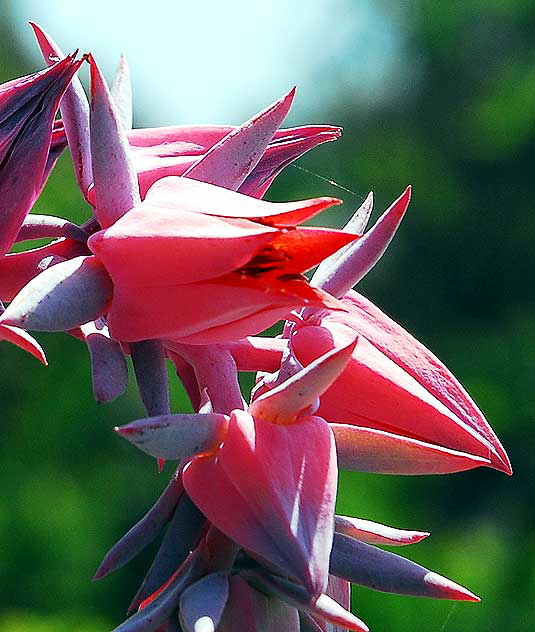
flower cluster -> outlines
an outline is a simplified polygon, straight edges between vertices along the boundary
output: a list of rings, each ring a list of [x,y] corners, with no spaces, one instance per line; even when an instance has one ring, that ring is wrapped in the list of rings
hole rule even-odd
[[[123,58],[110,90],[92,56],[66,56],[38,25],[32,25],[48,68],[0,86],[0,300],[0,337],[46,361],[43,350],[26,330],[68,332],[86,344],[91,357],[93,390],[97,401],[110,401],[124,392],[127,382],[126,356],[130,356],[147,417],[116,428],[118,434],[156,459],[178,461],[174,475],[155,505],[107,554],[94,577],[101,578],[129,562],[164,530],[160,548],[130,606],[133,613],[116,631],[275,632],[368,630],[350,610],[350,583],[399,594],[472,601],[479,598],[454,582],[375,545],[400,546],[417,542],[429,535],[335,514],[338,468],[389,474],[442,474],[486,465],[510,474],[508,457],[480,410],[446,367],[427,349],[353,288],[381,257],[407,210],[410,188],[393,203],[370,230],[366,230],[373,203],[370,194],[344,230],[303,226],[303,222],[340,200],[328,197],[274,204],[261,198],[283,168],[312,148],[339,137],[341,129],[326,125],[280,128],[295,95],[293,90],[240,126],[183,126],[133,130],[129,70]],[[81,227],[63,218],[30,213],[59,154],[69,146],[78,184],[93,213]],[[190,398],[195,413],[171,413],[166,364],[172,362]],[[257,372],[256,386],[245,400],[238,382],[239,371]],[[10,253],[13,243],[35,238],[52,238],[46,246]],[[89,102],[76,74],[85,61],[90,65],[91,91]],[[256,336],[282,319],[284,333],[274,338]],[[310,281],[303,273],[318,266]]]

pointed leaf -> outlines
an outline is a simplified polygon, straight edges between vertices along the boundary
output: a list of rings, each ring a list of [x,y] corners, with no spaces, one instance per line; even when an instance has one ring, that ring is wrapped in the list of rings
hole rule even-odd
[[[42,188],[52,136],[54,118],[62,95],[82,62],[75,60],[74,56],[69,56],[46,70],[0,85],[0,121],[2,121],[2,132],[0,140],[0,255],[6,253],[12,246],[26,216],[30,211]]]
[[[403,530],[390,527],[379,523],[346,516],[335,515],[335,531],[342,534],[356,539],[369,544],[387,545],[396,546],[402,546],[419,542],[430,535],[428,532]]]
[[[120,60],[111,88],[111,93],[119,115],[123,128],[127,131],[132,129],[133,120],[132,101],[132,87],[131,83],[130,70],[124,54],[121,54]]]
[[[183,490],[181,478],[177,471],[159,498],[143,518],[138,521],[110,550],[102,561],[93,578],[95,580],[101,579],[113,571],[123,566],[141,552],[144,548],[150,544],[169,520],[173,514]]]
[[[184,492],[179,500],[157,553],[140,587],[132,601],[129,610],[135,609],[145,600],[153,594],[171,578],[173,574],[185,560],[190,551],[194,549],[199,537],[203,526],[205,522],[205,518]]]
[[[132,361],[141,398],[147,413],[150,417],[169,414],[170,410],[168,377],[166,363],[165,352],[161,343],[156,340],[146,340],[130,344]]]
[[[152,417],[135,421],[123,426],[114,428],[117,433],[148,454],[155,457],[173,460],[187,457],[197,453],[213,450],[220,444],[224,437],[229,418],[225,415],[217,413],[210,414],[171,414]]]
[[[229,596],[229,578],[227,573],[218,572],[207,575],[188,587],[181,595],[179,605],[180,619],[184,632],[215,632],[221,618]]]
[[[384,213],[369,231],[342,254],[336,261],[334,266],[317,285],[334,296],[340,298],[362,279],[375,265],[382,256],[393,237],[404,215],[410,201],[411,187],[407,187],[405,191]]]
[[[93,180],[91,162],[89,127],[89,106],[86,94],[79,79],[74,76],[60,103],[61,113],[79,187],[85,196]],[[56,60],[64,58],[64,54],[52,38],[37,24],[30,22],[46,63],[50,65]]]
[[[89,254],[85,244],[69,239],[61,239],[44,246],[24,251],[10,253],[0,257],[0,299],[6,301],[11,301],[28,282],[46,269],[64,260]]]
[[[92,382],[94,396],[97,403],[109,402],[124,393],[128,384],[128,371],[123,351],[120,343],[110,338],[106,326],[101,323],[97,326],[93,321],[80,326],[89,351],[91,360]]]
[[[193,165],[182,175],[186,177],[235,190],[240,186],[258,163],[274,134],[286,116],[291,106],[295,92],[295,88],[279,100],[231,132],[209,150],[198,162]]]
[[[275,388],[257,398],[251,405],[249,411],[255,417],[276,423],[283,423],[294,418],[301,411],[315,404],[318,398],[337,378],[349,360],[356,343],[356,340],[343,347],[332,351],[322,356]]]
[[[17,242],[27,240],[44,238],[49,237],[67,237],[85,243],[89,236],[81,227],[62,218],[46,215],[38,215],[32,214],[26,217],[16,238]]]
[[[106,310],[112,296],[113,288],[110,278],[101,263],[94,256],[76,257],[76,258],[59,263],[47,269],[29,282],[12,301],[0,319],[3,324],[43,331],[65,331],[97,318]]]
[[[287,139],[283,138],[279,141],[275,138],[270,143],[258,164],[237,190],[241,193],[258,198],[262,198],[277,175],[289,165],[304,154],[320,144],[336,140],[341,136],[341,128],[330,126],[305,126],[298,128],[298,133],[293,139],[289,134]],[[290,132],[290,130],[280,130],[280,132]]]
[[[195,550],[188,558],[179,569],[176,575],[160,593],[153,599],[149,601],[138,612],[116,628],[113,632],[155,632],[173,613],[177,608],[180,596],[187,586],[196,581],[203,573],[206,567],[206,559]]]
[[[335,534],[331,557],[330,572],[351,582],[363,585],[376,590],[399,594],[468,601],[479,601],[478,597],[463,587],[411,561],[392,553],[374,547],[341,534]]]
[[[365,229],[373,209],[373,194],[371,191],[349,221],[344,227],[344,231],[358,235],[362,235]],[[348,244],[332,255],[322,261],[312,276],[311,283],[315,286],[322,287],[331,274],[335,272],[336,268],[336,264],[352,245]]]
[[[136,173],[133,163],[127,138],[108,87],[93,57],[90,55],[91,77],[91,100],[90,119],[92,164],[96,204],[95,213],[102,227],[106,228],[140,202],[139,187]]]

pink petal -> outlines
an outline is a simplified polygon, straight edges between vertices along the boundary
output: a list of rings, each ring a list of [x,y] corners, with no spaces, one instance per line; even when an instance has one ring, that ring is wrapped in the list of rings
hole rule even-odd
[[[275,281],[265,284],[255,279],[243,279],[237,274],[232,273],[213,281],[163,287],[147,287],[133,288],[116,286],[112,303],[108,316],[108,323],[114,339],[132,341],[150,338],[169,338],[192,344],[206,344],[242,338],[248,335],[258,333],[288,315],[292,308],[307,304],[337,306],[335,300],[314,290],[303,280]]]
[[[489,459],[492,452],[491,445],[485,436],[435,397],[436,390],[423,380],[419,380],[404,368],[404,357],[410,357],[411,347],[402,349],[403,353],[385,355],[364,336],[360,335],[351,359],[346,368],[331,388],[323,395],[318,413],[331,422],[367,427],[415,439],[485,459]],[[328,350],[352,340],[355,334],[361,332],[361,322],[354,320],[354,313],[347,314],[347,318],[339,318],[333,313],[322,320],[323,326],[302,326],[292,335],[292,345],[298,359],[305,365]]]
[[[490,459],[493,467],[509,474],[513,473],[505,451],[483,414],[460,383],[436,356],[435,356],[422,344],[362,295],[352,291],[342,300],[350,311],[352,321],[356,329],[383,353],[421,384],[459,419],[476,433],[485,438],[490,450],[480,455]]]
[[[342,534],[356,539],[369,544],[387,545],[394,546],[402,546],[419,542],[430,535],[428,532],[403,530],[390,527],[379,523],[346,516],[341,516],[335,515],[335,531]]]
[[[242,125],[231,132],[215,145],[196,163],[189,168],[183,175],[189,178],[218,185],[233,190],[237,189],[258,163],[267,147],[269,142],[287,114],[291,106],[295,92],[295,87],[289,93]]]
[[[270,272],[277,275],[282,274],[299,274],[312,268],[331,253],[349,242],[353,241],[358,236],[334,229],[306,227],[298,227],[293,230],[286,231],[275,237],[269,245],[268,257],[273,258],[266,264],[272,266]],[[254,259],[248,266],[254,266]],[[262,259],[262,251],[258,256]]]
[[[0,324],[0,341],[5,340],[30,353],[45,365],[48,365],[44,351],[41,346],[32,336],[22,329],[16,327]]]
[[[231,353],[237,365],[239,371],[263,371],[272,372],[277,370],[280,366],[282,355],[287,346],[287,341],[280,338],[256,337],[251,336],[234,342],[229,342],[225,346]]]
[[[91,236],[87,245],[102,260],[116,284],[131,286],[154,285],[175,285],[208,279],[223,275],[243,266],[278,234],[278,230],[245,220],[210,217],[198,213],[153,207],[144,202],[107,229]]]
[[[230,125],[204,125],[180,125],[152,128],[144,128],[129,130],[127,134],[131,147],[150,148],[160,145],[161,151],[165,151],[165,146],[178,147],[179,145],[197,147],[197,155],[201,155],[237,128]],[[342,130],[338,127],[323,125],[308,125],[291,128],[283,128],[275,131],[270,145],[275,145],[294,142],[300,139],[322,134],[329,134],[340,135]]]
[[[427,443],[411,438],[374,429],[345,424],[331,424],[336,441],[339,467],[343,469],[388,474],[414,475],[444,474],[467,470],[486,465],[490,465],[490,461],[485,458]]]
[[[211,147],[236,128],[229,126],[180,126],[165,128],[139,129],[128,132],[129,142],[134,151],[133,156],[139,180],[141,194],[144,198],[148,190],[156,181],[167,176],[181,176],[205,154]],[[305,126],[277,131],[257,165],[239,188],[240,193],[260,198],[281,170],[304,153],[322,143],[337,139],[341,134],[340,128],[325,125],[323,126]]]
[[[330,351],[322,356],[275,388],[268,391],[253,401],[249,408],[250,413],[257,418],[276,423],[286,423],[295,419],[296,415],[316,403],[317,399],[322,395],[337,378],[346,365],[350,358],[356,343],[356,339],[344,347]]]
[[[341,200],[329,197],[316,198],[291,202],[269,202],[257,199],[203,182],[172,176],[159,179],[149,190],[145,199],[152,206],[160,206],[167,209],[180,210],[231,218],[242,218],[261,221],[263,224],[281,226],[294,226],[310,218],[331,206],[340,204]]]
[[[140,202],[139,188],[127,138],[108,87],[93,57],[90,55],[91,79],[91,105],[90,116],[92,164],[96,201],[95,214],[101,226],[105,229]]]
[[[245,411],[233,411],[227,436],[216,457],[196,458],[184,469],[184,485],[191,498],[212,523],[230,538],[252,553],[282,569],[285,573],[300,579],[314,595],[318,595],[326,588],[328,567],[327,559],[333,531],[334,504],[336,493],[336,471],[334,445],[328,425],[321,418],[309,417],[293,425],[282,426],[255,420]]]
[[[263,308],[251,314],[224,324],[208,328],[193,334],[181,337],[181,342],[192,345],[200,345],[225,344],[232,340],[238,339],[248,335],[262,332],[279,321],[288,317],[292,308],[286,307],[271,307]]]

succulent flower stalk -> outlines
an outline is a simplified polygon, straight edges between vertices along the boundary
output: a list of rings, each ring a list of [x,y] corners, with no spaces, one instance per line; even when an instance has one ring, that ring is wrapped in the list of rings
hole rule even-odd
[[[511,474],[511,464],[493,429],[458,380],[429,350],[353,288],[381,258],[409,208],[410,186],[366,232],[374,200],[371,193],[343,230],[302,224],[341,199],[326,197],[274,203],[262,199],[277,174],[304,153],[341,135],[338,127],[323,124],[280,129],[293,101],[295,88],[239,126],[205,125],[134,129],[130,70],[122,57],[111,90],[92,55],[67,56],[40,26],[31,24],[48,68],[0,86],[0,300],[0,340],[11,342],[47,364],[43,350],[27,331],[65,332],[86,344],[90,355],[92,388],[98,403],[119,397],[129,385],[126,356],[130,356],[145,416],[116,427],[116,433],[162,465],[176,461],[171,480],[151,509],[107,552],[93,579],[100,579],[127,564],[163,532],[159,548],[131,602],[128,617],[115,632],[368,632],[366,624],[350,611],[350,584],[390,593],[474,602],[480,599],[469,590],[435,572],[378,546],[407,546],[428,537],[428,531],[395,528],[365,519],[334,514],[339,468],[382,474],[440,474],[487,466]],[[30,213],[56,159],[68,144],[78,185],[91,210],[82,227],[62,217]],[[170,360],[191,400],[193,412],[172,411],[167,371]],[[90,64],[90,101],[75,74],[84,60]],[[54,240],[43,246],[10,253],[12,244],[38,238]],[[238,378],[241,371],[257,372],[257,382],[251,392],[243,392]],[[256,335],[283,320],[283,333],[276,337]],[[303,274],[317,266],[310,280]]]

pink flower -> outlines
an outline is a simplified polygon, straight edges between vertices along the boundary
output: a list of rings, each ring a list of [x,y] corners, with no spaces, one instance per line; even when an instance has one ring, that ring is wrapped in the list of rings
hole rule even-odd
[[[181,478],[187,495],[180,500],[162,546],[133,603],[144,606],[118,629],[125,632],[167,620],[176,608],[186,628],[192,630],[204,617],[230,631],[238,624],[240,612],[249,620],[251,632],[264,622],[267,604],[251,587],[270,597],[269,608],[278,621],[278,613],[286,612],[287,620],[279,622],[277,630],[296,631],[298,613],[319,630],[329,621],[346,629],[368,632],[365,624],[349,612],[349,581],[382,591],[447,599],[479,601],[474,594],[450,580],[397,555],[375,548],[369,544],[405,545],[423,539],[428,533],[403,531],[370,522],[333,515],[337,481],[336,453],[332,425],[314,414],[318,398],[334,384],[354,353],[355,341],[324,354],[277,386],[256,398],[247,410],[236,409],[229,413],[170,414],[142,419],[116,429],[119,434],[144,451],[160,458],[186,459]],[[151,510],[108,554],[96,574],[99,579],[131,558],[154,537],[154,524],[161,525],[169,514],[169,502],[176,488],[175,478]],[[192,532],[188,537],[199,543],[189,556],[182,551],[183,543],[171,534],[188,532],[191,524]],[[169,564],[169,556],[180,549],[180,557]],[[203,514],[188,509],[189,498]]]
[[[450,371],[425,347],[363,296],[351,290],[341,300],[347,311],[330,312],[320,311],[295,324],[291,337],[291,347],[298,361],[305,366],[326,352],[343,344],[357,336],[357,342],[350,361],[335,383],[323,394],[318,412],[333,425],[341,465],[354,469],[409,474],[450,472],[486,465],[511,474],[508,457],[495,434],[479,409]]]
[[[295,228],[295,224],[339,201],[332,198],[321,198],[292,203],[268,203],[207,184],[184,178],[165,178],[153,186],[146,199],[105,230],[98,232],[89,239],[88,246],[102,263],[112,278],[114,287],[108,322],[112,336],[125,342],[151,338],[170,338],[198,344],[228,340],[259,332],[285,316],[294,308],[302,305],[337,306],[334,299],[320,290],[311,288],[300,274],[356,237],[340,231],[320,228]]]

